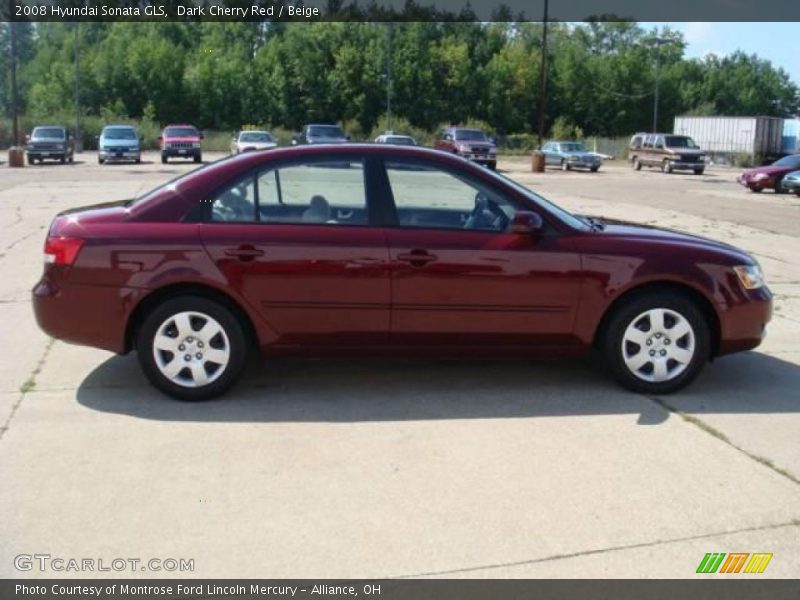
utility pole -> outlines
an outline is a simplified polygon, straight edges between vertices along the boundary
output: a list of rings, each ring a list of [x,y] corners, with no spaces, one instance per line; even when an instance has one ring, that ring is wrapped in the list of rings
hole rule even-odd
[[[540,78],[539,87],[539,109],[538,146],[541,148],[545,134],[545,118],[547,85],[547,43],[548,21],[548,0],[544,0],[543,30],[542,34]]]
[[[392,131],[392,88],[393,84],[392,77],[393,39],[393,22],[387,22],[387,48],[386,71],[387,85],[386,89],[387,97],[387,131]]]
[[[658,131],[658,114],[660,71],[660,47],[665,44],[669,43],[672,40],[657,37],[652,39],[651,43],[655,45],[656,54],[655,65],[654,105],[653,112],[653,123],[652,132],[655,133]]]
[[[75,152],[82,152],[82,138],[80,128],[80,78],[79,55],[79,45],[80,23],[76,21],[75,28],[74,50],[75,72],[75,89],[74,93],[75,115]]]
[[[9,20],[8,24],[10,41],[10,74],[11,96],[11,109],[13,137],[13,146],[19,146],[20,142],[19,131],[19,124],[16,75],[17,57],[15,23]]]

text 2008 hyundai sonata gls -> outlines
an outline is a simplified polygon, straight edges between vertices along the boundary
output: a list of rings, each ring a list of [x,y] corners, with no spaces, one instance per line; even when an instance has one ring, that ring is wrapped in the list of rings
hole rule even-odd
[[[173,396],[194,401],[225,392],[240,375],[251,347],[270,353],[334,356],[362,354],[446,356],[575,356],[598,348],[612,374],[628,389],[650,393],[670,393],[689,383],[711,357],[757,347],[771,314],[771,297],[755,259],[732,246],[672,231],[570,214],[512,181],[446,153],[422,148],[357,145],[311,146],[240,155],[194,171],[135,200],[70,210],[55,217],[46,241],[44,274],[32,293],[39,326],[55,338],[123,353],[135,348],[145,374],[156,387]]]

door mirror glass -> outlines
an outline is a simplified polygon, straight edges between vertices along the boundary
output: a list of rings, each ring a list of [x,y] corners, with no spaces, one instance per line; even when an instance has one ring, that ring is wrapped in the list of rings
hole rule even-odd
[[[509,228],[511,233],[523,235],[529,235],[539,232],[543,227],[543,222],[540,216],[536,213],[528,211],[518,211],[513,216]]]

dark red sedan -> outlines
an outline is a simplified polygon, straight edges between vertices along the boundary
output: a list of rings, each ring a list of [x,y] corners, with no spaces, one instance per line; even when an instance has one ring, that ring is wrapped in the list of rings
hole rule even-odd
[[[782,192],[781,182],[786,175],[794,171],[800,170],[800,154],[796,154],[783,157],[770,165],[746,170],[741,173],[737,179],[739,183],[754,192],[761,192],[765,189],[771,189],[778,193]]]
[[[578,356],[596,348],[616,378],[629,389],[650,393],[669,393],[691,382],[709,358],[758,346],[771,315],[771,295],[754,258],[729,245],[673,231],[570,214],[513,181],[447,153],[410,147],[355,145],[308,146],[242,154],[199,169],[135,199],[67,211],[56,217],[46,238],[44,274],[32,293],[39,326],[55,338],[123,353],[136,349],[144,372],[155,386],[172,396],[193,401],[218,395],[232,386],[242,372],[248,352],[256,346],[267,354],[516,357]]]

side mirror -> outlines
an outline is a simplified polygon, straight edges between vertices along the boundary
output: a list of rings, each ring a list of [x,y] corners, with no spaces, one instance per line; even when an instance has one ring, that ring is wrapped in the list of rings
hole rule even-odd
[[[163,136],[159,135],[157,139],[158,144],[163,142]]]
[[[25,136],[25,142],[28,143],[30,142],[31,136],[27,134]]]
[[[100,137],[99,135],[94,137],[95,141],[98,141],[99,143]]]
[[[351,141],[351,136],[349,135],[347,135],[346,138],[349,141]]]
[[[541,231],[543,224],[542,218],[536,213],[528,211],[518,211],[512,217],[509,229],[511,233],[522,235],[529,235]]]
[[[203,132],[201,132],[199,136],[199,137],[201,140],[204,139],[205,136]]]

